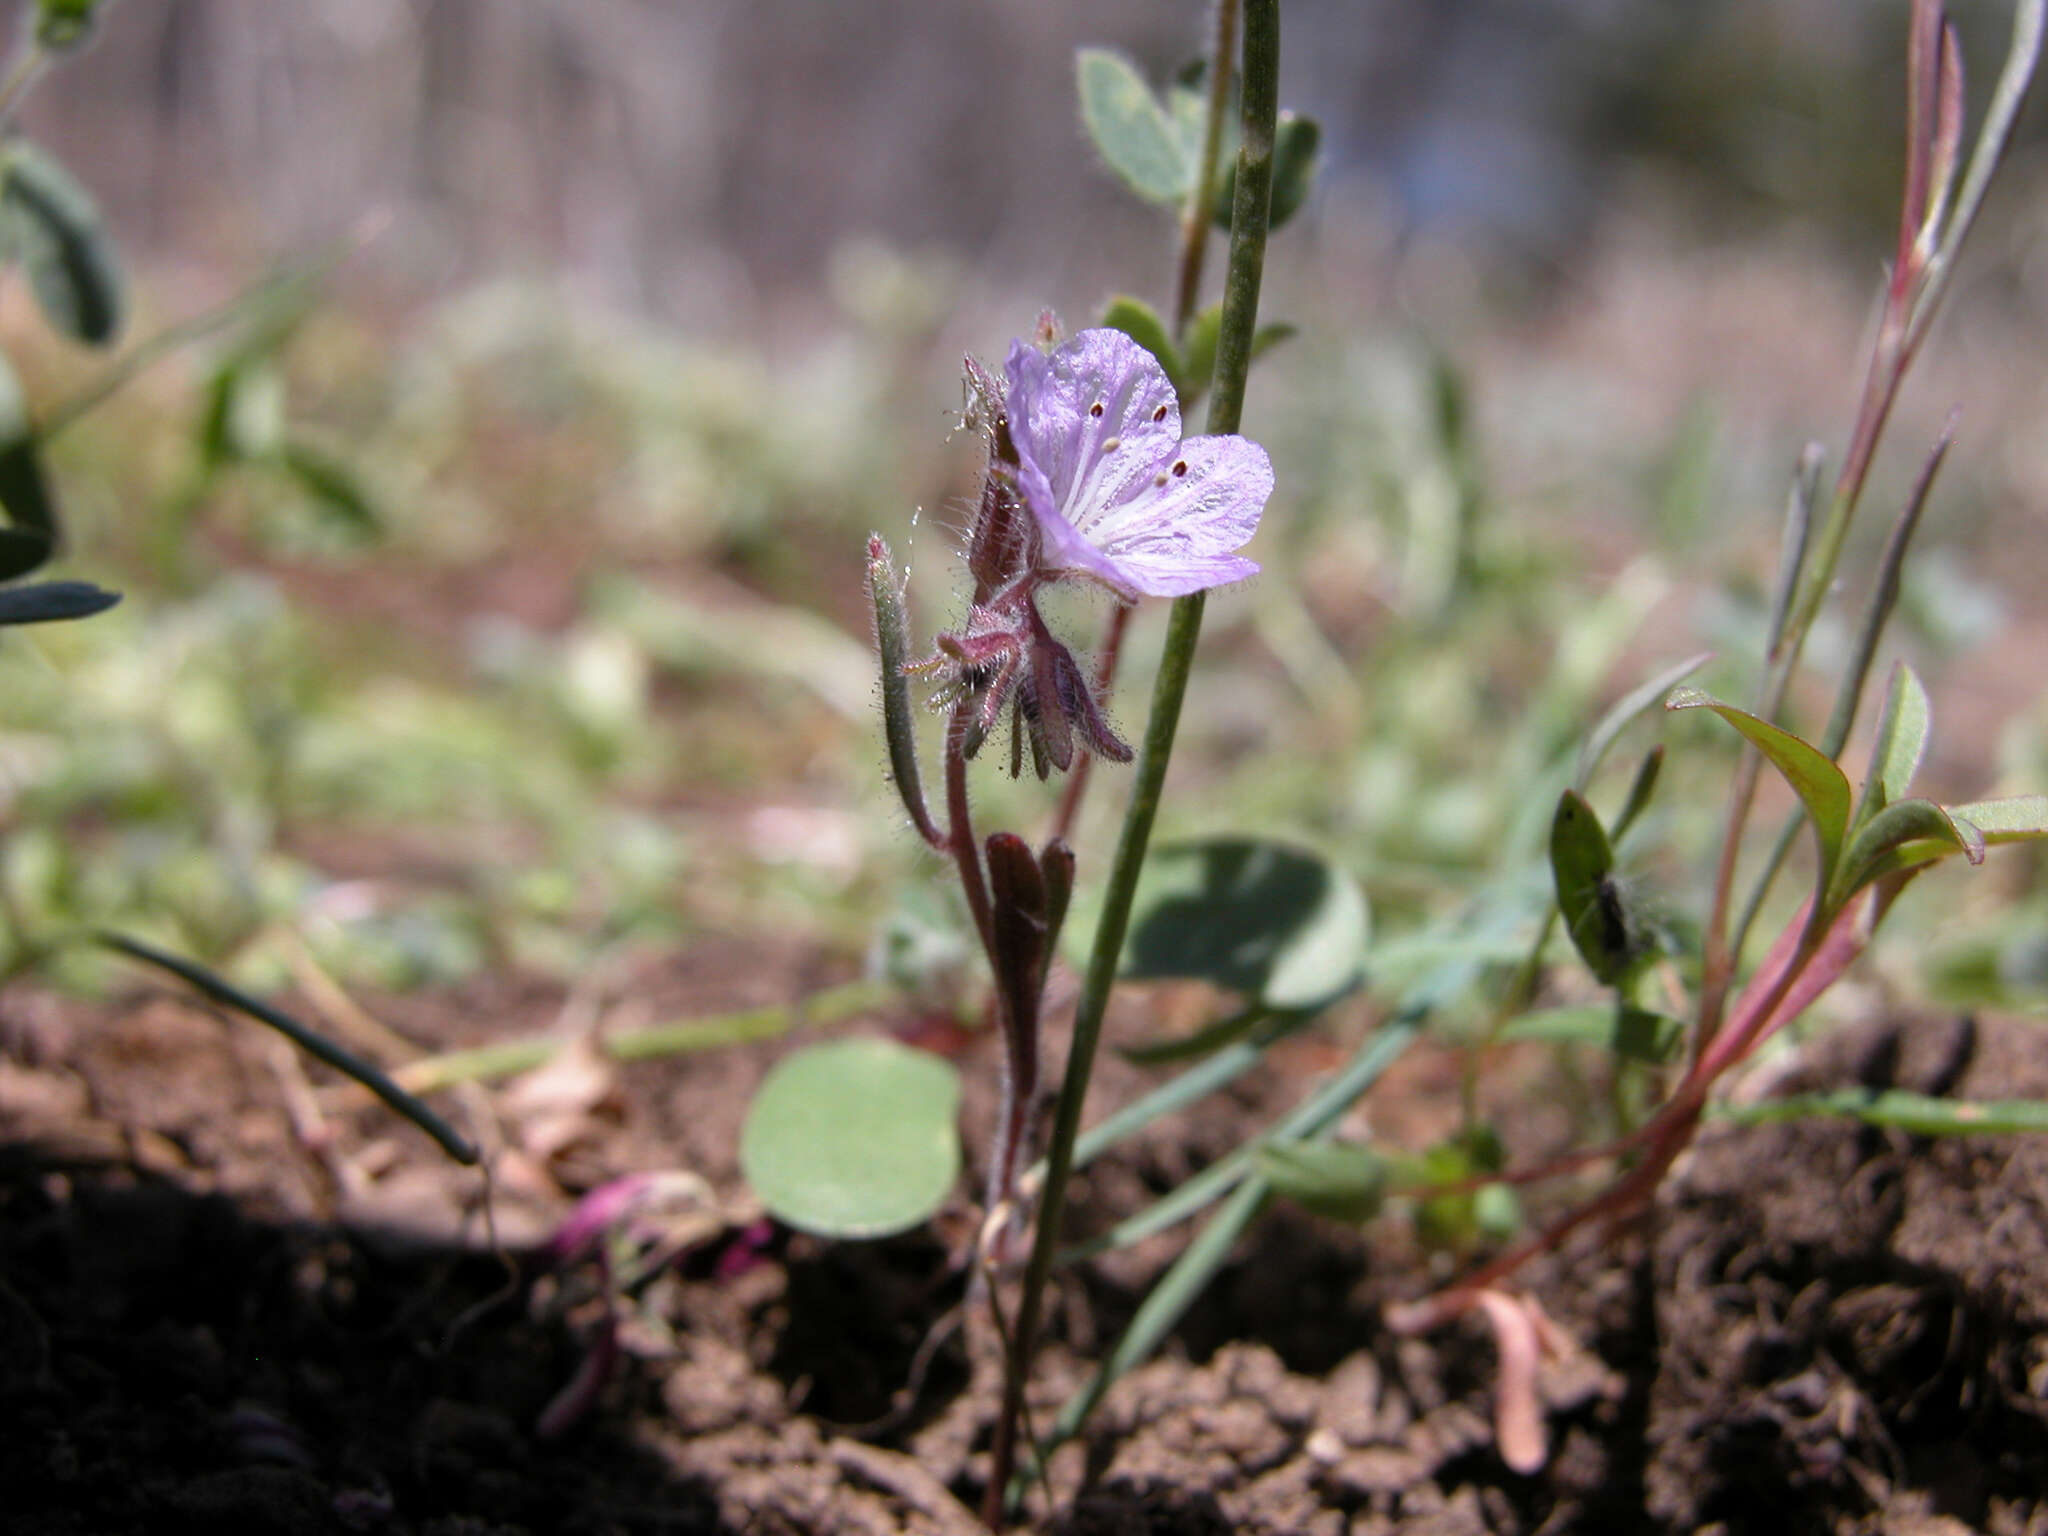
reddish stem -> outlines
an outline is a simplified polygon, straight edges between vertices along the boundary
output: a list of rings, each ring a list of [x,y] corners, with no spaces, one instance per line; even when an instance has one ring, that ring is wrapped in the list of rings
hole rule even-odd
[[[1095,682],[1096,699],[1106,699],[1117,670],[1121,647],[1133,609],[1132,605],[1119,603],[1109,622],[1098,657]],[[1084,797],[1094,757],[1093,752],[1080,753],[1069,774],[1054,821],[1051,836],[1064,841],[1069,838]]]

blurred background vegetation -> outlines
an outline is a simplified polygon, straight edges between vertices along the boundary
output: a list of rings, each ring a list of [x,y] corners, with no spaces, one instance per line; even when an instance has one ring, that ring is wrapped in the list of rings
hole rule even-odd
[[[1163,301],[1172,255],[1158,225],[1093,164],[1073,108],[1073,49],[1107,42],[1161,81],[1199,50],[1200,9],[1118,0],[1001,6],[722,0],[120,0],[92,48],[36,91],[21,122],[91,186],[134,276],[128,346],[284,273],[298,273],[65,429],[50,449],[79,574],[128,593],[113,614],[0,646],[0,891],[9,964],[96,986],[103,962],[42,946],[81,922],[157,935],[254,983],[396,988],[502,970],[568,981],[720,954],[768,999],[797,987],[757,972],[764,939],[807,977],[853,970],[884,937],[927,864],[884,785],[860,582],[862,533],[879,527],[911,561],[922,625],[954,619],[952,529],[977,464],[951,426],[962,352],[994,357],[1048,305],[1078,328],[1117,290]],[[1364,0],[1289,8],[1283,100],[1325,125],[1320,189],[1272,251],[1265,313],[1303,328],[1255,374],[1246,427],[1273,450],[1280,490],[1253,550],[1267,575],[1216,600],[1164,831],[1235,827],[1312,837],[1361,875],[1387,935],[1415,929],[1538,855],[1551,800],[1527,792],[1615,694],[1703,644],[1723,652],[1707,682],[1738,694],[1759,641],[1785,483],[1802,443],[1845,432],[1900,175],[1905,1]],[[1872,544],[1950,406],[1965,406],[1960,446],[1936,495],[1897,644],[1928,676],[1938,724],[1928,792],[1951,799],[2048,787],[2048,642],[2044,166],[2033,112],[1873,481]],[[2014,852],[1978,873],[1941,873],[1872,974],[1905,993],[2040,1009],[2048,997],[2048,894],[2037,854]],[[1727,734],[1686,721],[1638,863],[1647,898],[1682,928],[1722,796]],[[45,420],[107,366],[41,330],[16,283],[0,292],[0,336]],[[1958,7],[1980,101],[2008,24],[2002,5]],[[985,789],[992,813],[1030,826],[1047,802],[1034,783]],[[1135,728],[1155,631],[1140,622],[1120,713]],[[1117,778],[1100,775],[1090,827],[1117,811]]]

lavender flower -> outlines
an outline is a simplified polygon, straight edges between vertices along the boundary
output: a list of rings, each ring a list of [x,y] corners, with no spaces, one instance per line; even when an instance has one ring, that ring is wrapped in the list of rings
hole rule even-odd
[[[1264,449],[1238,436],[1182,437],[1176,393],[1154,356],[1122,332],[1096,328],[1050,349],[1013,342],[1004,390],[984,367],[968,359],[966,422],[984,433],[990,467],[969,536],[968,561],[977,589],[965,626],[936,636],[936,654],[903,670],[939,680],[938,707],[968,709],[963,755],[973,758],[1008,707],[1014,714],[1011,773],[1020,773],[1025,743],[1039,777],[1071,766],[1077,746],[1112,761],[1129,762],[1133,752],[1112,729],[1078,661],[1047,627],[1036,605],[1039,589],[1066,578],[1094,579],[1127,603],[1144,595],[1179,596],[1248,576],[1259,566],[1234,552],[1251,537],[1272,488],[1271,466]],[[1056,325],[1048,315],[1040,330],[1049,336]]]
[[[1244,578],[1260,567],[1236,553],[1252,536],[1274,483],[1270,462],[1262,447],[1235,434],[1183,438],[1175,390],[1153,355],[1121,331],[1091,328],[1046,353],[1014,341],[1007,362],[1007,417],[1017,456],[1017,484],[1041,536],[1035,567],[1040,580],[1073,575],[1096,579],[1128,602],[1142,595],[1179,596]]]

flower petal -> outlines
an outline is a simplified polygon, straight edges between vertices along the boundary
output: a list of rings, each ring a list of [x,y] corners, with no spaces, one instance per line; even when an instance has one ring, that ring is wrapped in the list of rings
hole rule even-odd
[[[1234,553],[1251,539],[1273,487],[1273,474],[1266,450],[1246,438],[1231,435],[1192,437],[1179,444],[1179,452],[1123,503],[1098,512],[1085,528],[1085,538],[1118,573],[1126,585],[1149,595],[1176,596],[1237,580],[1256,572],[1257,564]]]
[[[1175,391],[1153,355],[1121,331],[1099,328],[1081,332],[1048,355],[1014,342],[1008,362],[1008,414],[1020,459],[1042,471],[1053,509],[1085,533],[1089,509],[1120,503],[1146,482],[1180,441],[1181,425]]]

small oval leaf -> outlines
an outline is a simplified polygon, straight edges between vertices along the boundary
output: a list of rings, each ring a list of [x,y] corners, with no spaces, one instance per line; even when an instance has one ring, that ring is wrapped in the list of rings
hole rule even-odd
[[[53,326],[82,343],[104,345],[116,336],[122,317],[122,292],[118,260],[91,195],[57,161],[24,139],[16,139],[6,147],[0,178],[0,239],[24,266],[37,301]]]
[[[882,1038],[858,1038],[807,1048],[784,1059],[769,1073],[748,1110],[739,1148],[742,1173],[773,1216],[791,1226],[827,1237],[858,1238],[883,1236],[918,1225],[943,1205],[958,1175],[960,1158],[955,1122],[960,1091],[958,1074],[944,1059]]]
[[[1121,974],[1132,979],[1197,979],[1246,995],[1269,1009],[1291,1011],[1322,1007],[1358,985],[1370,926],[1364,895],[1350,875],[1311,852],[1274,840],[1228,835],[1162,847],[1148,859],[1135,897]]]
[[[1137,70],[1119,54],[1105,49],[1085,48],[1077,52],[1076,73],[1081,112],[1087,132],[1110,169],[1139,196],[1156,204],[1173,205],[1186,198],[1192,170],[1174,123]]]
[[[1623,981],[1641,950],[1632,940],[1627,916],[1611,876],[1613,864],[1611,845],[1596,813],[1580,795],[1569,789],[1562,793],[1553,820],[1550,851],[1558,908],[1573,945],[1601,983],[1613,986]]]

